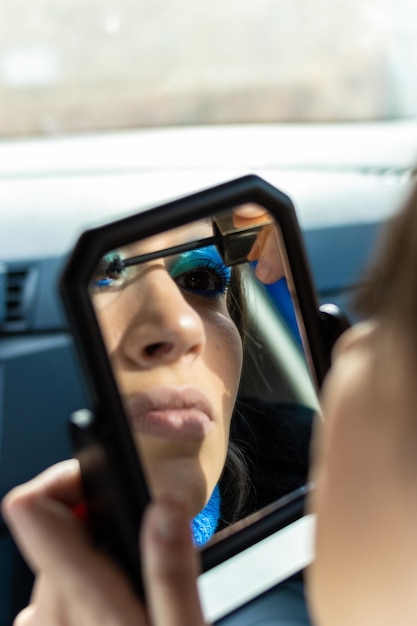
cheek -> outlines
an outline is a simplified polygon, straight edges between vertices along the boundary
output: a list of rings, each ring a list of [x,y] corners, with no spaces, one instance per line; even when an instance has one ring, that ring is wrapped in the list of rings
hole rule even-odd
[[[110,355],[114,358],[122,339],[142,304],[139,299],[131,296],[129,290],[125,290],[125,292],[117,297],[113,294],[106,301],[103,297],[100,302],[100,306],[95,305],[95,311],[106,349]]]
[[[98,322],[106,348],[109,353],[111,353],[117,345],[121,336],[123,327],[126,323],[121,314],[121,306],[115,307],[110,304],[106,306],[100,302],[101,306],[94,306]]]
[[[239,385],[242,366],[243,354],[241,337],[234,323],[228,314],[218,313],[215,316],[206,327],[207,343],[210,348],[210,354],[211,368],[223,382],[226,392],[226,396],[234,403]]]

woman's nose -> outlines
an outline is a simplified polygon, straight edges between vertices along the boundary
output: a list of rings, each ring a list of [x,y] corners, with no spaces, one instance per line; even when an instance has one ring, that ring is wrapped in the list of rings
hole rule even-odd
[[[147,369],[161,365],[168,365],[184,359],[192,362],[203,350],[205,343],[205,332],[203,322],[199,314],[187,301],[179,288],[166,272],[155,272],[154,276],[150,277],[147,286],[142,291],[138,308],[131,320],[123,337],[122,346],[125,356],[138,367]],[[132,292],[131,297],[135,297]]]

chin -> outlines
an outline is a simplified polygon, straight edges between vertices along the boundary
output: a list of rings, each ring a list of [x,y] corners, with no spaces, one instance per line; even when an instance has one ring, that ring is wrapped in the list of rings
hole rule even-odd
[[[187,501],[190,508],[191,517],[197,515],[205,506],[216,484],[210,485],[202,469],[198,458],[173,458],[162,460],[158,460],[156,464],[145,469],[152,496],[157,498],[175,495]]]

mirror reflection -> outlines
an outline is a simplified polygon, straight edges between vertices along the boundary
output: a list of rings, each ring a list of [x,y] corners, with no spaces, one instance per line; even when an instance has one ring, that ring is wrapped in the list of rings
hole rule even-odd
[[[313,413],[317,407],[317,397],[308,368],[308,348],[297,310],[297,300],[279,227],[261,205],[246,204],[108,251],[99,262],[90,281],[90,293],[135,443],[152,493],[156,495],[179,492],[188,499],[193,519],[193,532],[196,545],[204,546],[214,533],[305,484],[308,470],[308,451]]]

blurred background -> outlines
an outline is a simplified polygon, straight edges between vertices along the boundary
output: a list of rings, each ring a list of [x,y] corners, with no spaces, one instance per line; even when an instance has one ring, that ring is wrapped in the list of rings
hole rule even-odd
[[[417,3],[413,0],[213,0],[207,3],[185,0],[0,0],[0,136],[6,137],[163,126],[245,123],[368,121],[416,117],[417,109]]]

